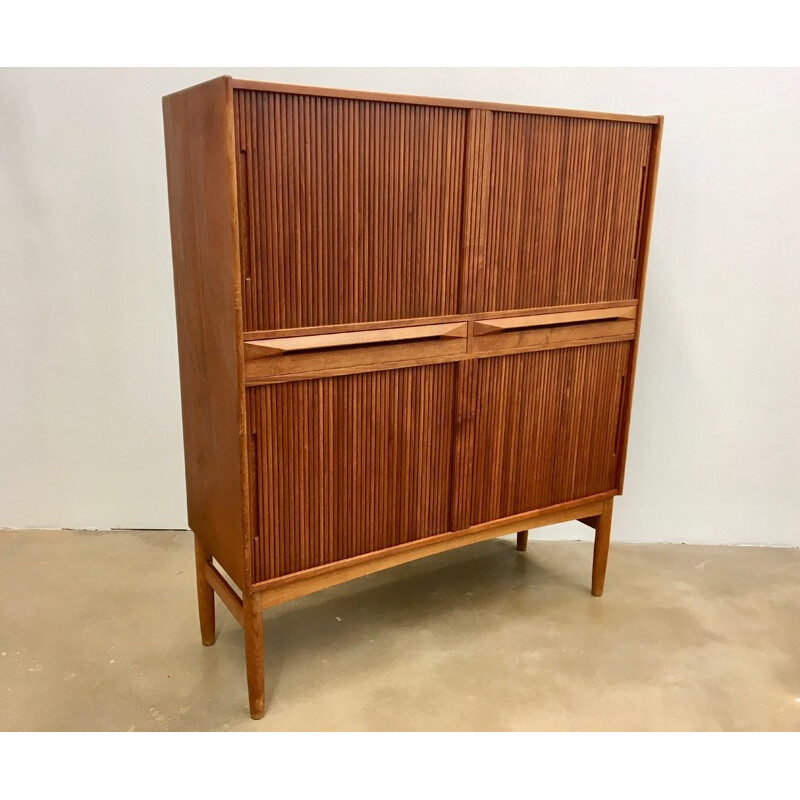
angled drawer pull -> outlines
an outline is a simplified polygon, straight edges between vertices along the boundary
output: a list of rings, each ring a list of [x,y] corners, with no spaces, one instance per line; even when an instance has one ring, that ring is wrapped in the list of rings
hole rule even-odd
[[[474,323],[473,334],[476,336],[513,330],[561,325],[573,323],[584,324],[590,322],[619,319],[634,320],[636,315],[637,305],[627,305],[615,307],[563,312],[479,320]]]
[[[353,347],[429,339],[446,338],[466,338],[468,325],[464,322],[453,323],[413,326],[349,332],[344,332],[257,340],[245,342],[245,352],[248,359],[283,355],[292,353],[327,350],[334,348]]]
[[[479,320],[473,323],[473,336],[470,341],[469,353],[512,352],[516,349],[545,349],[617,341],[633,338],[635,331],[636,305],[616,307]]]
[[[454,323],[436,324],[352,332],[343,332],[245,341],[245,362],[246,384],[251,385],[275,380],[300,379],[394,367],[385,365],[409,366],[429,360],[466,354],[468,323],[461,321]]]

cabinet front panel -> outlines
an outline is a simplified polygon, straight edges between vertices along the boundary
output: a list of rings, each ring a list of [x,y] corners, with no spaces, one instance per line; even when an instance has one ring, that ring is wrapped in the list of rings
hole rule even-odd
[[[484,135],[487,140],[485,169],[488,173],[481,246],[467,254],[464,311],[475,312],[635,299],[638,262],[637,246],[652,126],[637,123],[493,112]]]
[[[242,90],[234,93],[241,242],[244,330],[265,330],[447,315],[458,312],[459,270],[466,110]]]
[[[456,364],[442,364],[247,388],[247,410],[251,444],[250,463],[254,539],[252,565],[256,582],[448,531],[449,514],[454,400]]]
[[[631,342],[617,342],[482,359],[460,364],[453,503],[453,528],[458,529],[614,489],[619,445],[620,409]]]

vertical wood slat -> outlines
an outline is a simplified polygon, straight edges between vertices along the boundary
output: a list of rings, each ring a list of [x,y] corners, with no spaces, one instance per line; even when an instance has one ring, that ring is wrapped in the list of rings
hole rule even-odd
[[[247,390],[248,425],[255,442],[269,442],[261,450],[261,465],[253,476],[253,497],[259,523],[258,537],[253,540],[254,581],[259,581],[448,531],[456,364],[446,364],[254,387]]]
[[[481,209],[480,224],[474,223],[465,211],[465,243],[475,229],[480,230],[480,244],[472,257],[464,259],[462,312],[473,312],[630,299],[637,297],[637,235],[643,170],[648,161],[653,126],[624,122],[491,112],[491,159],[480,179],[489,196],[473,199],[469,154],[466,191],[474,209]],[[468,155],[474,128],[469,124]]]
[[[469,113],[467,124],[464,175],[464,204],[462,218],[461,268],[459,278],[459,310],[474,306],[478,301],[474,294],[484,278],[487,228],[486,213],[489,199],[490,171],[492,148],[492,111],[472,109]]]
[[[627,368],[631,342],[620,342],[483,359],[461,364],[457,392],[459,406],[454,447],[454,484],[451,518],[453,530],[615,489],[620,412],[620,385]]]
[[[446,315],[458,312],[463,174],[467,110],[235,90],[240,212],[244,221],[241,254],[245,293],[244,324],[246,331]]]

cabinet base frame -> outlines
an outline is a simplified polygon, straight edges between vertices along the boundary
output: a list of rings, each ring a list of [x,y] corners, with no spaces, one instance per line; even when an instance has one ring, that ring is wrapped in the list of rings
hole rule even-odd
[[[572,520],[579,520],[595,529],[591,590],[593,596],[602,596],[608,555],[613,498],[618,491],[611,491],[589,497],[479,525],[457,532],[450,532],[285,576],[254,585],[240,598],[232,586],[212,563],[212,558],[195,535],[196,571],[201,638],[204,645],[214,644],[215,636],[214,595],[217,594],[244,630],[247,679],[251,718],[260,720],[265,713],[263,628],[261,614],[264,609],[363,576],[427,556],[508,534],[517,533],[517,550],[526,550],[529,529]]]

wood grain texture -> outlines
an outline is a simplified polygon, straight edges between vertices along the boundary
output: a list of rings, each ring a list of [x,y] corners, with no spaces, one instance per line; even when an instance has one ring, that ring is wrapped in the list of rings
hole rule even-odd
[[[214,591],[206,579],[206,567],[211,564],[211,556],[203,547],[198,537],[194,535],[195,551],[196,581],[198,600],[198,608],[202,643],[207,646],[213,645],[216,639],[215,620],[215,602]]]
[[[344,333],[337,333],[246,341],[245,379],[247,386],[397,369],[512,354],[632,340],[635,332],[635,305],[616,309],[607,309],[569,314],[542,314],[504,319],[497,317],[469,322]],[[437,333],[439,337],[417,338],[413,335],[405,342],[403,332],[414,330]],[[567,323],[559,320],[577,317],[577,322]],[[592,322],[593,314],[603,321]],[[353,346],[342,346],[352,340]],[[540,326],[539,321],[552,324]],[[589,319],[580,321],[588,313]]]
[[[595,518],[595,535],[593,553],[591,595],[598,597],[603,596],[609,549],[613,504],[613,497],[604,502],[602,513]]]
[[[258,83],[222,78],[166,97],[164,112],[190,527],[195,531],[198,598],[203,643],[213,642],[215,592],[243,627],[251,716],[265,713],[262,609],[382,569],[492,537],[516,533],[518,551],[527,548],[528,529],[577,518],[596,529],[591,592],[602,594],[610,535],[612,498],[621,492],[663,119]],[[211,560],[215,559],[242,590],[241,599]]]
[[[492,143],[484,261],[466,264],[463,312],[468,312],[630,299],[636,297],[637,279],[636,241],[652,127],[629,123],[502,113],[493,113]]]
[[[256,582],[449,531],[449,501],[455,369],[451,364],[416,368],[271,385],[248,389],[248,411],[254,468],[253,517],[254,530],[253,563]]]
[[[204,576],[206,581],[216,594],[241,626],[243,624],[242,607],[242,601],[236,594],[222,575],[212,564],[206,563],[204,570]]]
[[[472,328],[473,335],[481,335],[498,331],[511,330],[526,328],[563,325],[570,323],[594,322],[602,320],[619,319],[636,319],[636,303],[632,305],[619,306],[555,313],[537,313],[529,315],[515,316],[506,316],[494,318],[476,320]]]
[[[212,554],[240,587],[245,586],[246,530],[246,492],[243,411],[243,372],[241,336],[237,218],[233,172],[231,92],[229,80],[218,79],[164,98],[163,106],[179,357],[188,515],[189,525],[207,552]]]
[[[489,198],[492,145],[492,113],[485,110],[471,110],[468,119],[464,173],[464,203],[462,221],[462,243],[458,311],[463,312],[474,305],[469,302],[469,294],[474,284],[481,280],[486,267],[486,227]]]
[[[264,649],[262,611],[259,596],[247,594],[243,597],[242,620],[245,648],[246,669],[250,714],[252,719],[257,720],[264,717],[266,710],[265,698]]]
[[[523,354],[472,362],[470,369],[462,373],[457,395],[459,403],[456,436],[456,462],[454,469],[453,528],[457,529],[615,489],[621,392],[631,344],[623,342]]]
[[[578,346],[616,338],[633,338],[635,330],[635,321],[623,319],[597,322],[558,325],[550,327],[533,327],[516,330],[483,331],[483,335],[469,339],[468,346],[470,353],[491,352],[530,348],[551,349],[551,346],[572,344]]]
[[[467,338],[467,322],[461,322],[446,324],[401,327],[289,337],[275,338],[260,340],[250,340],[245,342],[245,358],[256,358],[279,355],[293,352],[313,350],[324,350],[365,345],[439,338]]]
[[[240,214],[244,223],[241,250],[244,293],[244,324],[246,329],[286,328],[450,314],[457,312],[466,110],[371,102],[290,94],[236,90],[235,95]]]
[[[339,348],[329,351],[300,353],[269,359],[258,359],[247,362],[245,375],[248,386],[270,382],[303,379],[315,376],[377,371],[384,369],[396,369],[400,365],[414,366],[462,358],[467,352],[466,339],[459,337],[365,346]]]

